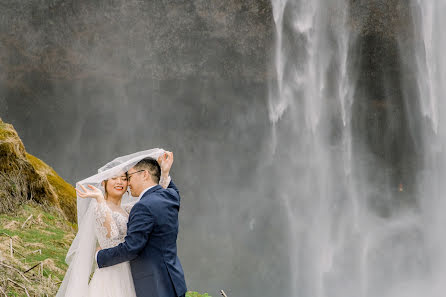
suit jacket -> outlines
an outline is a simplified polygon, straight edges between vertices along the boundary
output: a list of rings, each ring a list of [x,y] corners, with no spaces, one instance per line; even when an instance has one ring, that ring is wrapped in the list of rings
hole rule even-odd
[[[133,207],[129,215],[127,235],[124,242],[113,248],[101,250],[97,255],[97,261],[99,268],[111,266],[126,261],[130,262],[137,297],[175,297],[184,295],[187,290],[183,270],[177,254],[177,238],[179,225],[178,216],[180,205],[180,196],[175,184],[171,182],[168,188],[164,189],[158,185],[148,190]]]

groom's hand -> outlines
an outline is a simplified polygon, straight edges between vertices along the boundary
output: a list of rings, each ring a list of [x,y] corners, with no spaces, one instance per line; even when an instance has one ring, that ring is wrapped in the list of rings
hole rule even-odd
[[[98,246],[95,253],[95,257],[96,263],[98,263],[97,260],[98,262],[97,255],[98,257],[98,252],[102,249],[100,248],[102,247]]]
[[[163,155],[158,158],[158,160],[157,160],[161,168],[162,174],[167,174],[169,173],[172,166],[174,160],[172,152],[166,151]]]

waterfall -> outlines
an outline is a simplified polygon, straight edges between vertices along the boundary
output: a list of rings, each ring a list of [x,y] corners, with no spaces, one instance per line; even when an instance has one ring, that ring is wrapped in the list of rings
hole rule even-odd
[[[433,296],[443,296],[446,289],[443,280],[446,273],[446,239],[444,229],[446,225],[446,217],[444,213],[446,206],[444,195],[446,188],[446,122],[444,118],[446,111],[446,88],[445,84],[446,78],[446,37],[444,33],[444,14],[446,10],[446,1],[442,0],[423,1],[417,0],[412,3],[412,13],[416,30],[414,49],[414,69],[416,90],[419,95],[419,104],[424,121],[423,140],[424,144],[423,167],[420,171],[417,183],[423,220],[423,224],[429,255],[431,275],[430,279]]]
[[[442,213],[446,208],[442,198],[446,164],[444,153],[446,137],[440,116],[445,109],[441,100],[445,90],[440,83],[446,78],[445,37],[441,36],[442,20],[441,13],[446,7],[438,1],[417,1],[408,6],[413,13],[414,27],[412,43],[398,43],[399,37],[374,38],[383,32],[360,36],[363,24],[356,24],[351,14],[351,5],[362,5],[348,0],[272,0],[276,34],[274,63],[276,79],[270,86],[269,103],[269,116],[272,132],[272,146],[270,151],[277,169],[275,184],[287,215],[289,260],[289,291],[291,296],[308,297],[320,297],[437,296],[441,290],[439,281],[446,271],[446,244],[443,231],[446,221]],[[382,70],[374,79],[364,79],[363,73],[376,65],[386,66],[373,51],[381,46],[378,42],[387,43],[383,54],[391,56],[395,48],[395,73]],[[367,50],[376,56],[367,56]]]
[[[280,162],[287,162],[280,171],[284,176],[277,186],[286,190],[280,192],[288,215],[291,254],[290,258],[291,292],[294,296],[327,296],[325,281],[328,273],[333,270],[335,258],[350,227],[357,228],[358,207],[353,188],[348,188],[352,174],[351,161],[351,121],[352,89],[347,72],[348,49],[350,34],[346,29],[347,13],[344,1],[303,1],[273,1],[273,10],[276,27],[276,52],[275,61],[277,84],[271,87],[269,106],[269,114],[273,129],[273,150]],[[346,215],[345,219],[341,218],[341,214]]]

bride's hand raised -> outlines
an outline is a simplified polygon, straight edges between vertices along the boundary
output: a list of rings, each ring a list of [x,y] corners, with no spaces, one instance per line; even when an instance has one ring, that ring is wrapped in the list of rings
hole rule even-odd
[[[169,151],[166,151],[163,155],[158,158],[158,160],[157,160],[161,168],[162,174],[166,174],[168,175],[172,166],[174,160],[173,155],[173,153]]]
[[[87,186],[89,189],[86,188],[82,185],[80,185],[80,186],[83,191],[76,189],[77,192],[79,197],[84,198],[92,198],[96,199],[98,203],[105,201],[104,195],[103,194],[101,190],[91,185],[87,185]]]

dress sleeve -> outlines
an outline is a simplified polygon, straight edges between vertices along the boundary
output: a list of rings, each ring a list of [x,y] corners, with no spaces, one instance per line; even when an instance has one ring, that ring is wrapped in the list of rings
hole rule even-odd
[[[162,176],[161,177],[159,182],[159,186],[160,185],[165,189],[169,186],[171,179],[170,174],[167,178]]]
[[[99,245],[102,247],[107,246],[107,242],[111,239],[119,235],[118,227],[112,217],[112,212],[105,202],[100,203],[96,203],[94,211],[95,211],[95,229],[96,235],[98,239]]]

